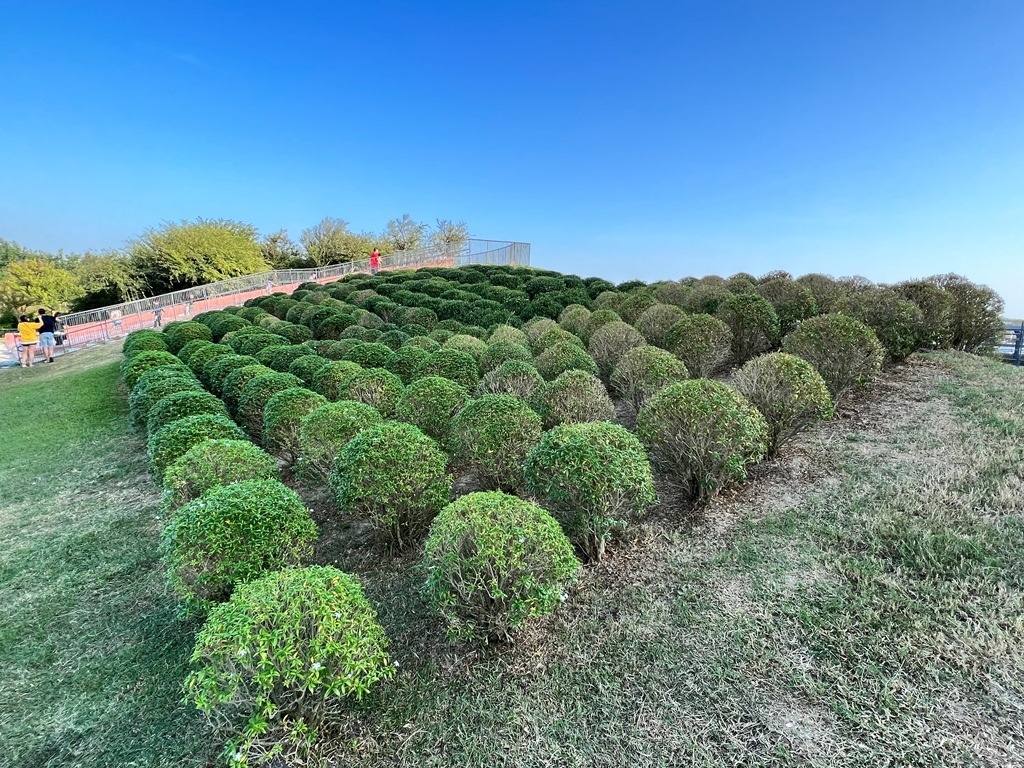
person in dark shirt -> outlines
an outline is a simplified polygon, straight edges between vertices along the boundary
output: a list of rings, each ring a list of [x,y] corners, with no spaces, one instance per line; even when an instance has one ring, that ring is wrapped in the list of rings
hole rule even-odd
[[[45,308],[38,308],[38,319],[42,324],[39,333],[38,349],[46,359],[46,362],[54,363],[56,320]]]

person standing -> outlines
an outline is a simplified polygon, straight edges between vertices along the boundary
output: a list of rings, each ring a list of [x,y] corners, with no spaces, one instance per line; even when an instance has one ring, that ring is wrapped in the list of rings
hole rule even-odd
[[[375,247],[371,253],[369,263],[371,275],[376,275],[379,269],[379,264],[380,256],[378,248]]]
[[[38,319],[42,325],[39,334],[38,350],[42,351],[46,362],[50,363],[54,362],[55,343],[56,321],[55,317],[49,314],[45,308],[38,308]]]
[[[114,330],[112,335],[116,338],[119,338],[121,334],[122,314],[119,309],[114,309],[108,314]]]
[[[30,367],[34,366],[34,360],[39,339],[38,335],[38,331],[44,324],[39,321],[30,321],[27,315],[20,315],[18,326],[18,332],[21,345],[21,358],[20,363],[22,368]]]
[[[153,327],[157,328],[162,326],[162,319],[163,309],[159,302],[153,302],[153,312],[154,318]]]
[[[266,295],[270,296],[273,293],[274,283],[272,278],[269,278],[266,283]]]

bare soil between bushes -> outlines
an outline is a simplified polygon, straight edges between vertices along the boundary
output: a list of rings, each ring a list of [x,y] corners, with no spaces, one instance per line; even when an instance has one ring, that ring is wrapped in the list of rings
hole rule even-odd
[[[391,639],[399,670],[395,682],[361,705],[333,736],[327,762],[339,766],[798,766],[955,765],[1024,766],[1024,431],[1024,377],[1016,370],[966,355],[914,356],[844,403],[836,420],[809,433],[754,470],[749,481],[695,513],[660,482],[661,503],[611,547],[606,561],[588,567],[558,613],[522,632],[511,647],[486,648],[449,642],[419,593],[424,577],[414,553],[396,557],[382,549],[368,525],[338,518],[325,491],[300,488],[322,530],[314,558],[359,575]],[[143,442],[130,434],[124,404],[103,399],[116,375],[106,349],[76,355],[74,371],[24,371],[0,397],[0,419],[9,443],[0,463],[0,487],[19,488],[0,499],[0,684],[9,702],[0,713],[0,736],[12,765],[212,765],[220,747],[200,717],[181,702],[179,690],[196,624],[177,621],[154,549],[159,537],[156,489],[146,475]],[[63,467],[48,489],[25,456],[41,442],[60,446],[52,460]],[[43,428],[12,415],[31,403]],[[59,394],[59,406],[34,395],[43,388]],[[475,489],[468,477],[459,479],[459,493]]]

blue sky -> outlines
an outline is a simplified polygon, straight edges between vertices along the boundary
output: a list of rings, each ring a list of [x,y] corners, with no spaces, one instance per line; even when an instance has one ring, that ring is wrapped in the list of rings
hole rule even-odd
[[[955,270],[1002,292],[1011,314],[1024,315],[1024,5],[1016,1],[765,2],[761,0],[681,0],[671,3],[193,3],[6,2],[0,11],[0,235],[31,247],[74,251],[117,247],[152,224],[196,216],[244,219],[266,232],[286,227],[293,237],[328,214],[349,220],[355,229],[375,229],[406,211],[421,220],[465,219],[477,236],[530,241],[535,265],[623,281],[779,269],[863,275],[882,282]]]

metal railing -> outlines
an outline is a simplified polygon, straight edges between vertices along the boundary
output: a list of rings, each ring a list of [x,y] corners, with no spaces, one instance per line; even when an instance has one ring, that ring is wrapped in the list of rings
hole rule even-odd
[[[289,293],[302,283],[332,281],[353,273],[370,273],[369,259],[312,268],[275,270],[233,278],[161,295],[61,316],[61,322],[65,335],[65,345],[79,346],[120,337],[133,330],[146,327],[158,327],[167,321],[188,319],[197,314],[241,303],[250,298],[277,292]],[[530,247],[528,243],[471,239],[459,244],[427,247],[399,252],[379,257],[379,271],[436,266],[460,267],[473,264],[513,265],[530,266]]]
[[[1003,338],[997,342],[997,350],[1002,356],[1005,361],[1017,366],[1022,365],[1022,352],[1024,352],[1024,322],[1019,325],[1005,325]]]

